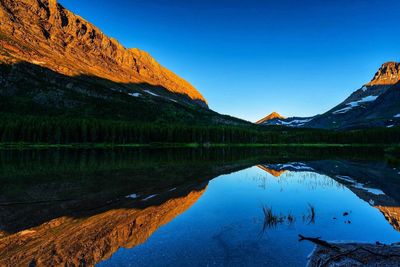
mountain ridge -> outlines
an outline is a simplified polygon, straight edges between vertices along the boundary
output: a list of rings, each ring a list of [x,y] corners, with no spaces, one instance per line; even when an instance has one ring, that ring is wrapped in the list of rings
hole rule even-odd
[[[386,127],[390,128],[400,125],[400,120],[398,114],[400,114],[400,63],[390,61],[381,65],[371,81],[355,91],[341,103],[322,114],[307,118],[295,117],[285,119],[275,118],[264,121],[261,125],[280,125],[293,127],[310,128],[337,129],[350,129],[374,127]]]
[[[171,93],[181,95],[201,107],[208,108],[208,103],[201,93],[189,83],[161,65],[146,52],[136,48],[127,49],[114,39],[108,37],[97,27],[66,9],[55,0],[45,1],[21,0],[17,1],[5,0],[0,3],[0,42],[1,48],[0,63],[13,64],[24,61],[45,67],[64,75],[73,76],[86,75],[104,78],[119,83],[145,83],[155,86],[161,86]]]

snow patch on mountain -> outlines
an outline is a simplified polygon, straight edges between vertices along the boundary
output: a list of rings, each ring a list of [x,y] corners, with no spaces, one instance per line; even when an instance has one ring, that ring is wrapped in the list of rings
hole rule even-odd
[[[333,114],[342,114],[346,113],[352,109],[356,107],[360,106],[360,104],[364,103],[371,102],[375,101],[379,96],[375,96],[371,95],[365,97],[360,100],[351,102],[346,104],[346,107],[339,110],[333,112]]]
[[[394,118],[400,118],[400,113],[396,115],[395,114]]]
[[[310,118],[306,119],[291,119],[293,120],[287,119],[286,121],[282,120],[278,120],[273,124],[278,125],[292,126],[294,127],[298,126],[302,126],[306,123],[307,123],[314,119],[313,118]]]
[[[371,96],[373,95],[365,97],[359,101],[359,103],[368,102],[376,101],[375,100],[379,97],[377,96]]]
[[[139,194],[134,193],[132,194],[131,194],[125,197],[128,198],[135,199],[139,198]]]
[[[149,90],[145,90],[143,91],[153,96],[160,97],[160,95],[156,94]]]
[[[128,95],[135,97],[139,97],[142,95],[139,93],[128,93]]]
[[[157,196],[159,194],[155,194],[151,195],[146,197],[147,198],[142,199],[142,201],[146,201]]]

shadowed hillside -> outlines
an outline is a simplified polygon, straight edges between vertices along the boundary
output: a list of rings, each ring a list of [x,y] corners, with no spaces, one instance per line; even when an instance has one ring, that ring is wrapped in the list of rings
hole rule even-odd
[[[172,93],[160,86],[155,86],[145,83],[118,83],[105,79],[87,75],[69,76],[58,73],[44,67],[25,62],[21,62],[12,65],[0,64],[0,112],[5,113],[11,113],[24,115],[59,116],[81,118],[95,118],[154,123],[176,123],[217,124],[250,124],[244,121],[227,116],[223,116],[208,109],[204,109],[195,104],[184,94]]]
[[[147,53],[138,49],[126,49],[118,41],[103,34],[100,29],[66,9],[54,0],[5,0],[0,2],[0,41],[2,54],[0,58],[0,63],[13,64],[24,61],[39,65],[68,76],[92,76],[99,77],[119,83],[131,83],[138,84],[143,83],[165,88],[168,92],[185,95],[195,104],[207,108],[207,103],[203,96],[189,83],[159,64]]]

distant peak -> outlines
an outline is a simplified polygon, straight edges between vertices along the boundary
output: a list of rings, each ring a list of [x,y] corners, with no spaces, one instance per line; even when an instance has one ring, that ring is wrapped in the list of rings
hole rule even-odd
[[[270,119],[278,118],[282,118],[283,120],[284,117],[280,115],[280,114],[276,112],[273,112],[269,115]]]
[[[257,167],[267,172],[273,176],[275,177],[279,177],[284,173],[288,171],[286,170],[276,170],[269,168],[266,167],[262,165],[257,165]]]
[[[261,124],[267,121],[274,119],[284,119],[286,118],[280,115],[280,114],[276,112],[273,112],[264,118],[256,122],[256,124]]]
[[[367,84],[368,86],[377,85],[390,85],[395,84],[400,81],[400,63],[396,62],[387,62],[383,64],[375,75],[371,82]]]

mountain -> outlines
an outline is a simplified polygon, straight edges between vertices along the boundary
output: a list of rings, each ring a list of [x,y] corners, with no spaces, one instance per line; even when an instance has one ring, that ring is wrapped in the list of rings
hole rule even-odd
[[[285,119],[284,117],[279,114],[275,112],[273,112],[264,118],[256,122],[256,124],[261,124],[267,121],[269,121],[273,119]]]
[[[263,122],[263,125],[282,125],[294,127],[322,128],[329,129],[350,129],[372,127],[387,127],[389,128],[400,125],[400,63],[393,62],[389,62],[382,65],[371,81],[353,93],[344,101],[324,114],[318,115],[312,117],[304,118],[296,117],[284,119],[276,118]]]
[[[114,39],[106,36],[95,26],[66,9],[55,0],[2,0],[0,4],[0,112],[36,115],[55,115],[77,117],[95,117],[105,119],[119,119],[149,122],[174,122],[179,123],[198,122],[216,124],[222,123],[233,124],[245,123],[240,120],[218,114],[209,109],[206,99],[189,83],[161,65],[147,53],[138,49],[127,49]]]
[[[86,75],[104,78],[119,83],[146,83],[164,88],[169,92],[185,96],[203,106],[207,106],[206,100],[194,87],[187,82],[159,64],[147,53],[138,49],[126,49],[114,39],[106,36],[96,27],[78,16],[67,10],[55,0],[6,0],[1,2],[0,14],[3,57],[3,61],[17,62],[22,61],[30,62],[45,67],[62,74],[70,76]]]

